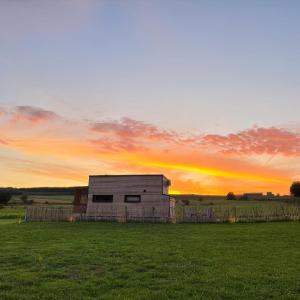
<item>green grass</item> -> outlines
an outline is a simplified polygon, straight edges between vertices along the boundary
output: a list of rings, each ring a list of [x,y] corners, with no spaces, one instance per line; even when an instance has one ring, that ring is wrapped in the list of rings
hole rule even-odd
[[[1,242],[0,261],[0,299],[154,299],[295,299],[300,299],[300,222],[248,224],[129,224],[107,223],[28,223],[16,224],[14,220],[3,220],[0,224],[0,238]]]
[[[0,220],[3,219],[15,219],[24,218],[25,212],[25,207],[23,206],[5,206],[7,207],[2,207],[0,210]]]
[[[281,205],[285,202],[278,200],[274,201],[268,200],[263,200],[265,201],[259,200],[228,200],[220,198],[221,199],[202,199],[201,201],[194,199],[189,200],[189,206],[204,207],[212,206],[227,207],[247,208],[248,206],[249,208],[256,207],[260,207],[279,206]],[[180,200],[176,202],[178,206],[180,206],[185,205],[183,204],[185,203]]]

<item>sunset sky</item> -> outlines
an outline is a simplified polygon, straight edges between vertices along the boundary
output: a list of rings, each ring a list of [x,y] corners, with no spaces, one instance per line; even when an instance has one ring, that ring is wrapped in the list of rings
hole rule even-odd
[[[86,185],[89,174],[121,174],[162,173],[172,180],[172,193],[225,194],[230,191],[237,193],[248,192],[261,192],[288,193],[291,182],[300,179],[300,1],[285,1],[151,0],[116,0],[14,1],[2,0],[0,7],[0,186],[30,187],[35,186],[63,186]]]

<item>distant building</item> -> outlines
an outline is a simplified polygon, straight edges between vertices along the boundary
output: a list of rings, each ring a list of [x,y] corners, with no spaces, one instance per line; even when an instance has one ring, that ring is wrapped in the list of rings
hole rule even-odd
[[[244,193],[244,195],[243,196],[248,198],[250,200],[261,200],[263,197],[264,199],[264,197],[263,193]]]

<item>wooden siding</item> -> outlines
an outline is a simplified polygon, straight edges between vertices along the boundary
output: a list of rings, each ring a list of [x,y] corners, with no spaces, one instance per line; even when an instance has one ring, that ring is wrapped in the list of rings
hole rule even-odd
[[[114,194],[114,198],[112,203],[96,203],[92,202],[92,195],[89,195],[89,199],[87,209],[87,215],[92,215],[97,211],[99,211],[100,206],[104,209],[110,210],[111,207],[115,207],[117,206],[123,211],[125,206],[129,209],[138,209],[142,207],[151,209],[153,208],[158,209],[162,208],[161,209],[169,211],[169,196],[161,195],[141,195],[141,202],[135,203],[128,203],[124,202],[125,196],[126,195],[120,194]]]
[[[127,216],[148,217],[153,217],[153,212],[155,212],[155,217],[159,217],[158,214],[165,218],[169,217],[170,203],[168,194],[168,179],[161,175],[117,175],[113,176],[90,176],[89,183],[89,189],[87,211],[87,216],[116,215],[123,217],[126,211]],[[97,203],[93,202],[93,195],[113,195],[113,203]],[[137,203],[125,203],[125,195],[141,195],[141,201]]]
[[[145,194],[143,193],[152,194],[163,194],[163,175],[152,175],[154,176],[144,175],[130,176],[91,176],[89,180],[89,194]]]

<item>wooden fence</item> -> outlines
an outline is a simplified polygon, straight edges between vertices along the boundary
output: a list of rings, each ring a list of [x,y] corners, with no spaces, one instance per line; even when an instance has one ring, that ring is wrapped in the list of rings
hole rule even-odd
[[[259,206],[251,207],[206,207],[200,207],[184,206],[179,209],[177,216],[177,222],[188,223],[219,223],[228,222],[232,223],[239,222],[258,222],[279,221],[296,220],[300,220],[300,207],[291,205],[284,205],[280,206],[275,206],[263,207]]]
[[[71,221],[73,218],[72,207],[54,207],[34,206],[29,206],[26,208],[25,217],[25,221]]]
[[[84,221],[106,221],[129,222],[139,222],[162,223],[172,222],[173,223],[219,223],[228,222],[232,223],[239,222],[258,222],[277,221],[300,220],[300,207],[291,205],[272,206],[238,207],[226,207],[222,206],[208,207],[183,206],[177,207],[176,219],[170,217],[169,211],[164,208],[157,208],[149,207],[135,208],[127,206],[113,206],[100,208],[92,214],[88,215],[84,213],[74,213],[72,207],[27,206],[25,217],[25,221],[71,221],[75,220]]]
[[[81,220],[108,221],[129,222],[159,222],[157,223],[169,222],[169,207],[139,207],[128,205],[111,204],[94,208],[92,213],[88,214],[80,214],[75,218]]]
[[[134,208],[129,206],[111,205],[112,206],[99,207],[91,214],[81,213],[80,211],[76,211],[71,207],[28,206],[25,213],[25,221],[75,221],[73,220],[82,221],[106,221],[129,222],[142,222],[161,223],[165,223],[171,221],[169,217],[169,211],[164,208],[143,207],[139,208]]]

